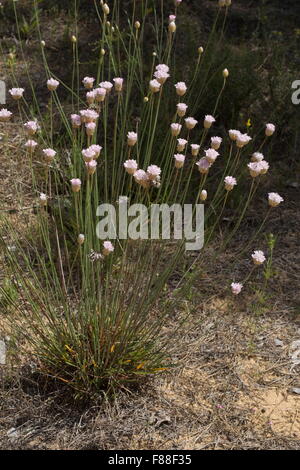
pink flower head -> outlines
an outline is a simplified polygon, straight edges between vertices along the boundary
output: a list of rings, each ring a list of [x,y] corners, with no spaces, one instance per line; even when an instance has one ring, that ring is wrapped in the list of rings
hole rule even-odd
[[[179,83],[175,84],[176,92],[178,96],[184,96],[187,91],[187,87],[185,83],[186,82],[177,82]]]
[[[99,157],[102,149],[102,147],[98,145],[94,144],[90,146],[89,149],[94,153],[94,157],[92,158],[97,159]]]
[[[14,100],[18,100],[21,99],[25,90],[22,88],[13,88],[9,90],[10,95],[11,95]]]
[[[32,140],[28,140],[25,144],[25,146],[30,152],[34,152],[34,151],[38,144],[36,141]]]
[[[187,143],[187,140],[179,138],[180,139],[177,139],[178,144],[177,147],[178,152],[180,152],[184,151],[185,147]]]
[[[269,168],[269,164],[266,160],[262,160],[259,164],[261,169],[261,174],[266,174],[268,172]]]
[[[171,22],[175,22],[176,20],[176,16],[174,15],[169,15],[169,24]]]
[[[275,131],[276,128],[274,124],[269,123],[266,125],[265,134],[268,138],[269,137],[273,135]]]
[[[81,119],[83,123],[95,122],[99,117],[99,115],[96,111],[89,109],[85,110],[81,110],[80,113]]]
[[[204,128],[207,129],[211,128],[212,124],[216,121],[214,117],[210,115],[206,115],[204,119]]]
[[[99,84],[100,87],[106,89],[107,94],[108,92],[109,94],[113,87],[113,84],[112,83],[108,81],[104,81]]]
[[[169,68],[168,65],[164,64],[160,64],[156,66],[156,71],[163,71],[167,73],[169,72]]]
[[[84,159],[85,162],[89,162],[95,159],[96,158],[96,154],[94,150],[90,147],[87,149],[83,149],[82,151],[82,155]]]
[[[134,175],[138,169],[138,165],[136,161],[137,160],[129,159],[131,160],[126,160],[124,163],[124,167],[127,173],[131,175]]]
[[[263,251],[259,250],[256,250],[251,256],[253,261],[255,265],[260,265],[264,263],[266,259],[266,258]]]
[[[209,163],[213,164],[219,155],[219,153],[215,150],[211,148],[205,151],[205,157]]]
[[[43,154],[44,152],[45,159],[47,163],[51,163],[55,157],[56,153],[57,152],[50,148],[46,148],[48,149],[43,149]]]
[[[95,79],[91,77],[85,77],[82,81],[83,84],[86,89],[92,89],[93,87],[93,86]]]
[[[51,77],[48,81],[47,79],[47,87],[49,91],[54,91],[58,88],[59,84],[59,81],[56,80],[52,78]]]
[[[191,144],[192,154],[192,156],[197,156],[199,153],[200,149],[200,145],[196,144]]]
[[[40,193],[39,199],[41,207],[42,206],[46,206],[47,204],[47,200],[48,198],[46,194],[42,193]]]
[[[235,130],[229,130],[229,136],[231,140],[236,141],[237,141],[238,138],[241,133],[239,132],[241,131]]]
[[[247,165],[249,169],[250,173],[250,175],[254,178],[260,175],[267,173],[267,172],[269,168],[269,163],[264,160],[257,162],[252,162]]]
[[[264,156],[263,154],[259,152],[256,152],[252,154],[251,161],[254,162],[262,162],[260,161],[264,160]]]
[[[156,79],[160,84],[164,84],[166,81],[170,76],[168,73],[162,70],[157,70],[154,74],[154,75]]]
[[[89,122],[85,124],[86,132],[87,136],[93,136],[96,129],[96,123],[94,122]]]
[[[184,165],[185,159],[185,155],[181,154],[176,154],[174,155],[175,163],[175,168],[179,169],[183,167]]]
[[[177,106],[177,113],[179,117],[184,117],[186,113],[188,106],[184,103],[178,103]]]
[[[222,142],[222,138],[220,137],[211,137],[211,145],[212,149],[217,150],[220,148]]]
[[[81,126],[81,116],[77,114],[71,114],[71,120],[72,126],[74,129],[82,127]]]
[[[122,91],[124,79],[119,77],[113,79],[115,87],[115,89],[117,92],[121,92]]]
[[[207,174],[211,166],[211,165],[206,158],[201,158],[196,164],[198,167],[199,172],[202,174]]]
[[[113,244],[109,241],[105,241],[103,244],[103,250],[102,252],[104,256],[107,256],[111,254],[112,252],[113,254],[114,248]]]
[[[137,133],[133,132],[128,132],[127,137],[127,142],[128,146],[132,147],[133,146],[137,143],[137,139],[138,139]]]
[[[177,123],[172,123],[170,127],[171,127],[171,132],[173,137],[175,137],[179,135],[181,131],[182,127],[182,125]]]
[[[105,88],[97,88],[94,90],[95,98],[96,102],[103,102],[105,99],[107,92]]]
[[[233,190],[234,186],[237,185],[237,182],[235,178],[231,176],[228,176],[224,178],[225,188],[228,192],[229,191]]]
[[[148,178],[152,181],[156,180],[160,177],[161,171],[161,170],[158,166],[154,165],[150,165],[149,167],[148,165],[147,172]]]
[[[0,111],[0,122],[5,122],[9,121],[12,115],[12,112],[11,112],[4,108],[3,107]]]
[[[150,183],[148,175],[144,170],[137,170],[134,174],[134,178],[136,182],[140,185],[145,188],[148,188],[150,185]]]
[[[284,201],[284,200],[278,193],[272,192],[270,193],[268,193],[268,202],[271,207],[275,207],[279,205],[280,203]]]
[[[198,121],[196,120],[192,117],[189,117],[185,119],[185,122],[187,129],[191,130],[192,128],[193,130],[196,125],[197,125]]]
[[[96,171],[97,165],[97,161],[95,160],[93,160],[85,163],[88,175],[93,175]]]
[[[29,135],[34,135],[40,128],[40,127],[36,121],[29,121],[24,124],[25,131],[26,130],[28,134]]]
[[[93,91],[88,91],[86,94],[86,99],[88,104],[90,104],[90,105],[94,103],[96,96],[95,90],[91,90]]]
[[[81,245],[84,243],[85,239],[85,238],[84,234],[79,234],[77,240],[78,244]]]
[[[158,80],[154,79],[149,82],[151,92],[154,93],[155,93],[159,92],[161,87],[161,83]]]
[[[239,134],[237,138],[236,143],[238,148],[242,148],[249,143],[252,139],[249,135],[240,133]]]
[[[74,178],[70,180],[72,188],[72,191],[75,192],[79,192],[81,188],[81,184],[82,184],[81,180],[77,178]]]
[[[232,282],[231,284],[231,288],[232,292],[234,295],[238,295],[241,291],[243,287],[244,286],[240,283],[238,283]]]

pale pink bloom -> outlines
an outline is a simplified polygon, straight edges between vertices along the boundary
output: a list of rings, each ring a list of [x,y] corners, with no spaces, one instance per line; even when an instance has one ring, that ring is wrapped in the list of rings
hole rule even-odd
[[[199,153],[200,149],[200,145],[196,144],[191,144],[192,154],[192,156],[197,156]]]
[[[229,130],[229,136],[231,140],[236,141],[237,141],[238,138],[240,134],[241,134],[239,130]]]
[[[237,138],[236,143],[238,148],[242,148],[249,143],[252,139],[249,135],[240,133],[239,134]]]
[[[85,163],[88,175],[93,175],[96,171],[97,165],[97,161],[95,160],[93,160]]]
[[[262,174],[262,168],[261,163],[262,165],[262,161],[260,162],[252,162],[247,165],[249,169],[251,177],[255,178],[256,177]]]
[[[268,202],[271,207],[275,207],[279,205],[280,203],[284,201],[284,200],[278,193],[270,192],[272,193],[268,193]]]
[[[196,164],[198,167],[199,172],[202,174],[207,174],[211,166],[211,165],[207,160],[206,158],[201,158]]]
[[[133,176],[138,169],[138,164],[137,164],[136,160],[130,159],[131,160],[126,160],[124,163],[124,167],[127,173]]]
[[[50,148],[46,148],[48,149],[43,149],[43,154],[44,152],[45,159],[47,163],[51,163],[55,157],[56,153],[57,152]]]
[[[222,142],[222,138],[220,137],[211,137],[211,145],[212,149],[217,150],[220,148]]]
[[[158,81],[159,80],[154,79],[149,82],[151,92],[156,93],[160,91],[161,85]]]
[[[24,124],[24,128],[25,128],[29,136],[30,135],[34,135],[40,128],[40,127],[36,121],[29,121]]]
[[[93,86],[95,79],[91,77],[85,77],[82,81],[83,84],[86,89],[92,89],[93,87]]]
[[[174,15],[169,15],[169,23],[172,22],[174,22],[176,20],[176,16]]]
[[[148,165],[147,172],[148,178],[152,181],[157,180],[160,176],[161,172],[161,168],[155,165],[150,165],[149,167]]]
[[[117,92],[121,92],[122,91],[124,79],[119,77],[113,79],[115,87],[115,89]]]
[[[9,92],[13,99],[17,100],[21,99],[25,90],[22,88],[13,88],[9,90]]]
[[[137,170],[134,174],[134,178],[136,182],[140,185],[145,188],[147,188],[151,185],[150,184],[149,178],[147,174],[144,170]]]
[[[102,147],[96,144],[94,144],[90,146],[89,149],[94,152],[94,159],[97,159],[100,155],[102,148]]]
[[[177,123],[172,123],[170,127],[171,127],[171,132],[173,137],[175,137],[179,135],[181,131],[182,127],[182,125]]]
[[[268,123],[266,126],[265,135],[268,137],[272,136],[274,133],[276,128],[274,124]]]
[[[174,155],[175,163],[175,168],[179,169],[183,167],[184,165],[185,159],[185,155],[181,154],[176,154]]]
[[[104,256],[108,256],[109,255],[114,251],[114,247],[112,243],[109,241],[105,241],[103,244],[103,250],[102,252]]]
[[[214,117],[210,115],[206,115],[204,121],[204,128],[207,129],[211,128],[212,124],[216,121]]]
[[[193,130],[196,125],[197,125],[198,121],[196,120],[192,117],[189,117],[185,119],[185,122],[187,129],[191,130],[192,128]]]
[[[81,116],[77,114],[71,114],[71,119],[72,127],[75,128],[80,128],[81,126]]]
[[[174,0],[175,6],[179,6],[182,2],[182,0]]]
[[[42,193],[40,193],[39,199],[41,206],[46,206],[47,204],[47,200],[48,198],[46,194]]]
[[[106,89],[107,94],[108,92],[109,94],[113,87],[113,84],[112,83],[108,81],[104,81],[99,84],[100,87]]]
[[[74,178],[70,180],[73,193],[74,192],[78,192],[80,191],[82,182],[81,181],[79,178]]]
[[[155,77],[160,84],[164,84],[166,81],[170,76],[168,73],[162,70],[157,70],[154,74]]]
[[[38,144],[36,141],[32,140],[28,140],[25,144],[25,147],[31,151],[29,152],[33,152]]]
[[[95,90],[93,90],[86,93],[86,99],[88,104],[93,104],[95,100],[96,94],[95,95]]]
[[[228,176],[224,178],[225,188],[228,192],[229,191],[233,190],[234,186],[237,185],[237,182],[235,178],[231,176]]]
[[[0,110],[0,122],[5,122],[9,121],[12,115],[12,112],[8,111],[8,110],[4,108]]]
[[[260,265],[264,263],[266,259],[266,258],[263,251],[259,250],[257,250],[251,255],[252,257],[252,259],[255,265]]]
[[[200,199],[201,201],[205,201],[207,199],[207,195],[208,195],[206,190],[202,190],[200,194]]]
[[[96,154],[94,150],[90,147],[87,149],[83,149],[82,152],[81,152],[85,162],[89,162],[96,158]]]
[[[79,234],[77,240],[78,244],[81,245],[84,243],[85,239],[85,238],[84,234]]]
[[[205,157],[209,163],[213,164],[219,155],[219,153],[215,150],[211,148],[207,150],[205,150]]]
[[[128,132],[127,137],[127,142],[128,146],[132,147],[133,146],[137,143],[138,136],[137,133],[133,132]]]
[[[169,68],[168,65],[164,64],[158,64],[156,67],[157,72],[159,70],[163,71],[167,73],[169,72]]]
[[[184,103],[178,103],[177,106],[177,113],[179,117],[184,117],[186,113],[188,106]]]
[[[267,161],[263,160],[259,163],[261,170],[261,174],[266,174],[268,172],[269,168],[269,163]]]
[[[174,33],[176,30],[176,23],[173,21],[169,23],[168,29],[170,33]]]
[[[96,111],[89,109],[85,110],[81,110],[80,113],[81,119],[83,123],[95,122],[99,117],[99,115]]]
[[[92,122],[89,122],[85,124],[86,132],[87,136],[93,136],[96,129],[96,123]]]
[[[105,99],[107,92],[105,88],[97,88],[94,90],[95,96],[96,103],[97,102],[103,102]]]
[[[58,88],[59,84],[59,81],[56,80],[52,78],[51,77],[48,81],[47,79],[47,87],[49,91],[54,91]]]
[[[177,95],[181,96],[185,95],[185,94],[187,91],[187,87],[185,83],[186,82],[179,82],[176,84],[175,85]]]
[[[264,156],[263,154],[259,152],[256,152],[252,154],[251,161],[254,162],[262,162],[260,161],[264,160]]]
[[[184,151],[185,147],[187,143],[187,140],[179,138],[180,139],[177,139],[178,144],[177,147],[177,151],[180,152]]]
[[[231,284],[231,288],[232,292],[234,295],[238,295],[241,291],[243,287],[244,286],[240,283],[238,283],[232,282]]]

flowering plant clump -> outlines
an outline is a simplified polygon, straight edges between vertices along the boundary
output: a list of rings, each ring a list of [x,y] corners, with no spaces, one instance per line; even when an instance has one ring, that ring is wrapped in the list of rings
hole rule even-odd
[[[31,346],[41,370],[68,385],[78,398],[102,389],[109,390],[148,374],[158,373],[169,367],[167,344],[162,346],[160,333],[169,309],[163,307],[160,314],[153,314],[154,309],[164,296],[169,279],[178,264],[186,267],[176,291],[184,297],[194,278],[193,265],[201,262],[201,252],[191,261],[184,248],[185,239],[173,236],[169,245],[162,239],[154,242],[146,231],[141,217],[132,221],[138,205],[148,208],[159,205],[182,206],[187,203],[205,204],[205,224],[204,251],[212,238],[221,236],[217,243],[221,251],[227,247],[241,224],[258,186],[267,176],[270,164],[265,160],[269,139],[275,131],[275,125],[268,123],[262,135],[233,129],[221,133],[218,105],[231,73],[222,67],[220,75],[224,85],[209,109],[198,108],[199,90],[196,85],[202,78],[203,46],[196,50],[192,78],[174,70],[175,41],[180,25],[180,0],[175,0],[173,10],[168,12],[165,24],[155,23],[157,50],[144,53],[144,30],[152,15],[145,12],[142,4],[128,16],[126,35],[118,25],[120,2],[99,3],[96,8],[100,31],[98,59],[83,72],[79,55],[80,36],[72,36],[70,44],[74,56],[72,86],[66,84],[50,69],[43,40],[40,36],[41,56],[47,76],[44,83],[49,102],[46,110],[27,105],[29,90],[19,87],[9,89],[10,100],[17,100],[22,120],[22,152],[31,172],[32,197],[37,201],[36,220],[38,243],[27,234],[19,236],[7,220],[3,243],[13,239],[19,253],[6,252],[10,268],[24,303],[11,299],[14,306],[13,325]],[[4,130],[15,117],[9,109],[3,108],[0,112],[0,123]],[[235,296],[247,289],[247,281],[230,283],[227,287]],[[121,209],[130,204],[126,230],[117,233],[117,226],[123,216]],[[268,206],[273,209],[284,201],[278,193],[268,193]],[[253,268],[267,261],[263,251],[257,250],[252,254]],[[233,212],[231,226],[219,230],[226,210]],[[139,236],[128,239],[127,227],[140,227]],[[225,19],[231,2],[219,1],[219,16],[225,7]],[[69,97],[70,109],[59,99],[63,90]],[[34,1],[37,29],[40,35],[38,7]],[[240,187],[244,189],[236,208],[235,193],[239,194]],[[154,6],[154,17],[159,18],[158,12]],[[109,206],[103,215],[102,206]]]

